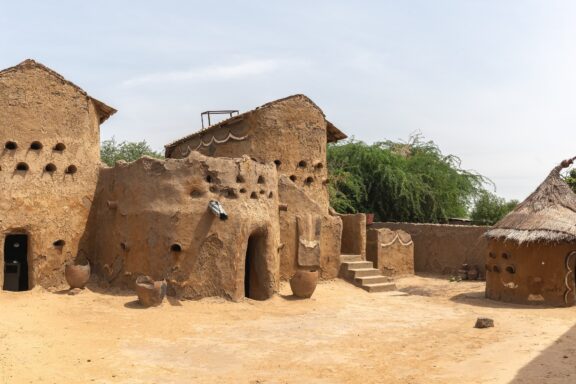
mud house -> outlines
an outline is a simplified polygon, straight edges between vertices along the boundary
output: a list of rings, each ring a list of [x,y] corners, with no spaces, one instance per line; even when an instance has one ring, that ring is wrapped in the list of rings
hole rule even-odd
[[[248,112],[235,116],[166,145],[166,158],[184,158],[194,151],[213,157],[236,157],[247,155],[259,162],[275,165],[279,176],[278,192],[280,208],[280,274],[282,278],[289,278],[298,267],[319,268],[323,278],[333,278],[338,275],[342,225],[341,219],[332,213],[329,205],[327,188],[326,145],[347,137],[328,121],[320,108],[305,95],[295,95],[268,103]]]
[[[100,166],[99,147],[99,126],[116,111],[88,95],[80,88],[44,66],[31,60],[27,60],[16,66],[0,71],[0,126],[2,151],[0,157],[0,177],[3,187],[0,193],[0,223],[2,256],[0,274],[4,289],[17,290],[26,290],[37,284],[44,286],[56,285],[63,282],[63,265],[83,252],[78,247],[85,230],[98,179]]]
[[[70,262],[89,261],[95,276],[105,285],[131,287],[139,275],[168,280],[168,292],[179,297],[194,298],[217,295],[237,300],[245,296],[265,300],[277,291],[280,279],[289,277],[298,269],[319,269],[323,278],[337,277],[340,266],[342,219],[330,210],[327,191],[326,144],[347,137],[326,120],[321,110],[306,96],[298,95],[275,101],[186,137],[166,146],[166,160],[146,158],[130,163],[120,162],[110,168],[101,165],[99,153],[99,126],[116,111],[41,64],[28,60],[0,72],[0,128],[3,146],[0,175],[5,186],[0,194],[0,202],[3,257],[0,272],[4,290],[27,290],[36,285],[51,287],[64,284],[64,266]],[[214,216],[213,203],[229,214]]]
[[[559,306],[573,306],[575,301],[576,241],[576,196],[565,182],[561,178],[560,173],[562,169],[571,165],[573,160],[568,160],[554,168],[545,180],[527,199],[495,225],[485,234],[489,241],[486,259],[486,298],[508,302],[530,304],[543,304]]]

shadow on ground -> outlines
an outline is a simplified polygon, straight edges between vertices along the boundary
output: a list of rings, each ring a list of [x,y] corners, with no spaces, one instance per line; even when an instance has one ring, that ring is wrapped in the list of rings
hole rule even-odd
[[[550,346],[539,354],[536,358],[520,369],[510,384],[538,384],[542,383],[551,384],[567,384],[576,383],[576,324],[558,339]]]
[[[540,310],[546,308],[558,308],[558,307],[541,304],[535,305],[529,305],[509,303],[492,300],[485,298],[485,290],[480,290],[476,291],[463,293],[458,294],[450,298],[450,300],[457,303],[481,307],[514,309],[531,310],[529,309]]]

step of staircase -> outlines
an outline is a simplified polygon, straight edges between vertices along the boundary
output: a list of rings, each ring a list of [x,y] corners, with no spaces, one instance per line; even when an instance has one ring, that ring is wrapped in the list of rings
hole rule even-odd
[[[386,276],[383,276],[379,270],[373,267],[373,263],[369,261],[363,260],[361,255],[341,255],[340,259],[341,263],[340,276],[351,283],[369,292],[383,292],[396,290],[396,287],[391,278]]]
[[[361,286],[361,288],[369,292],[384,292],[395,291],[397,286],[393,283],[378,283],[376,284],[368,284]]]

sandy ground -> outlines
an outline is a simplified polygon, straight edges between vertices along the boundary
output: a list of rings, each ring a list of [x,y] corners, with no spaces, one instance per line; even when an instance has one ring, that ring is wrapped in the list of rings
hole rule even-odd
[[[321,283],[311,300],[296,300],[290,296],[289,286],[284,284],[280,295],[266,302],[247,300],[238,304],[214,298],[199,301],[165,302],[160,308],[140,309],[133,296],[103,294],[86,290],[75,296],[38,289],[23,293],[0,292],[0,383],[365,383],[576,383],[576,308],[537,308],[501,304],[483,299],[483,282],[452,283],[438,278],[412,277],[398,281],[399,292],[369,294],[341,280]],[[495,319],[496,328],[476,330],[473,326],[478,315]]]

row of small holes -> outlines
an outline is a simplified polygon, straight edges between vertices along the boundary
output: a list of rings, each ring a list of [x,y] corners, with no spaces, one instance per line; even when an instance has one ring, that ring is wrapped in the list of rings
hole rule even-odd
[[[486,265],[486,270],[490,272],[500,273],[500,267],[496,265],[495,264],[492,268],[488,265]],[[505,268],[505,269],[508,273],[512,274],[516,273],[516,268],[514,267],[516,266],[510,265]]]
[[[229,188],[222,191],[224,196],[230,198],[236,198],[237,196],[235,190]],[[190,197],[197,198],[202,197],[205,193],[199,190],[195,189],[190,193]],[[256,192],[252,192],[251,194],[251,198],[255,199],[257,198],[257,194]],[[248,191],[244,188],[242,188],[238,191],[242,194],[246,193]],[[217,192],[217,189],[211,187],[210,192],[215,193]],[[273,193],[272,191],[268,193],[268,198],[272,198],[273,197]],[[266,194],[266,191],[260,189],[259,193],[262,194]]]
[[[24,162],[21,162],[16,165],[15,170],[17,171],[21,171],[25,172],[29,170],[29,168],[28,164]],[[56,172],[57,168],[55,164],[49,163],[44,167],[44,171],[50,173]],[[74,165],[70,165],[66,168],[65,173],[68,174],[75,174],[77,171],[77,167]]]
[[[40,141],[35,141],[30,144],[30,150],[40,151],[43,147],[43,145]],[[5,144],[5,149],[10,150],[15,150],[18,148],[18,144],[16,142],[12,141],[7,141]],[[62,152],[67,147],[62,143],[57,143],[52,149],[55,151]]]
[[[304,183],[307,185],[309,185],[313,183],[314,182],[314,178],[310,176],[310,177],[305,178]],[[289,177],[292,182],[296,182],[297,178],[295,175],[292,175]]]
[[[502,258],[506,259],[510,259],[511,257],[511,255],[509,253],[505,252],[504,251],[501,255]],[[496,259],[496,254],[493,252],[489,252],[489,257],[494,259],[495,257]]]

